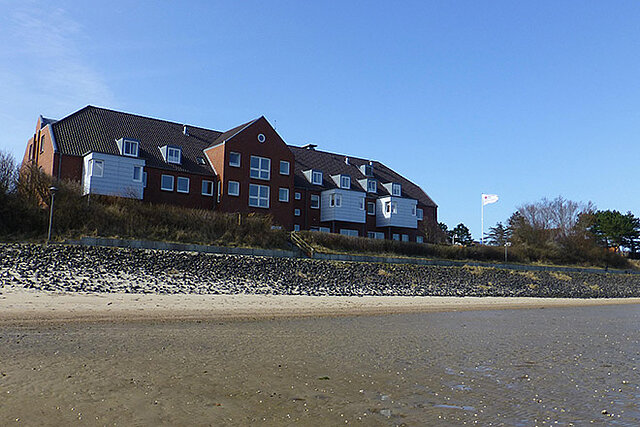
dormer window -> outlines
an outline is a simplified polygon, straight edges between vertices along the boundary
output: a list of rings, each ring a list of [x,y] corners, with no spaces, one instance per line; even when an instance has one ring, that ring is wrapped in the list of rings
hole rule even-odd
[[[373,166],[370,164],[364,164],[366,165],[361,165],[360,168],[361,172],[367,177],[372,177],[373,175]]]
[[[401,184],[397,183],[393,183],[392,186],[392,195],[395,196],[401,196]]]
[[[377,184],[376,180],[369,179],[368,181],[367,179],[367,192],[374,193],[378,192],[377,191]]]
[[[168,163],[181,164],[181,148],[169,146],[166,145],[159,148],[164,159]]]
[[[346,175],[341,175],[340,178],[340,188],[345,189],[350,189],[351,185],[351,181],[350,176]]]
[[[322,172],[320,171],[313,170],[312,173],[312,184],[321,185],[323,180]]]
[[[122,139],[117,140],[118,147],[121,155],[125,156],[134,157],[138,157],[139,151],[139,141],[132,139],[120,138]]]
[[[181,149],[179,148],[171,147],[167,147],[167,162],[169,163],[180,164],[181,162]]]

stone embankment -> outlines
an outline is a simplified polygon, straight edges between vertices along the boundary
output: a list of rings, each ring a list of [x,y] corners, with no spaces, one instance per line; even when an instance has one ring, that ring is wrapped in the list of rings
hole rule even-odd
[[[4,286],[61,292],[138,293],[249,294],[363,296],[368,295],[427,296],[509,296],[591,298],[596,297],[640,297],[640,275],[634,274],[579,273],[518,271],[487,267],[450,267],[371,263],[361,263],[211,254],[200,253],[55,245],[47,246],[24,244],[0,244],[0,284]]]

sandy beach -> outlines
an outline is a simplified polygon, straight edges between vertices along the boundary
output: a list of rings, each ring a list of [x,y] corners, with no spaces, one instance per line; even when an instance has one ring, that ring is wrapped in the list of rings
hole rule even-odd
[[[92,322],[135,321],[151,320],[155,321],[235,319],[239,320],[302,317],[353,316],[406,313],[535,308],[631,304],[640,304],[640,298],[579,299],[561,298],[498,297],[378,296],[348,297],[336,296],[264,295],[241,294],[237,295],[210,295],[176,294],[170,295],[107,293],[61,293],[4,287],[0,292],[0,322],[7,323],[86,321]]]

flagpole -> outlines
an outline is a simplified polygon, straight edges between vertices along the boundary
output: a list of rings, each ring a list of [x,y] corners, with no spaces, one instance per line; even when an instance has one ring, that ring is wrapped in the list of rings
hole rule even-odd
[[[484,229],[484,200],[482,195],[481,197],[481,245],[483,245]]]

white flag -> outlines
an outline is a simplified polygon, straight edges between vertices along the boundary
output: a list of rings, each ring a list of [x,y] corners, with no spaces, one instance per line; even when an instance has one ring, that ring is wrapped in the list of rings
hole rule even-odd
[[[499,199],[498,195],[492,194],[482,194],[482,204],[483,206],[489,204],[497,202]]]

